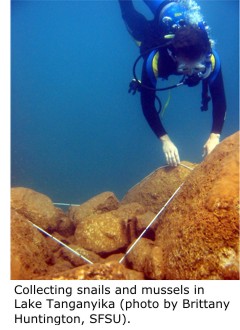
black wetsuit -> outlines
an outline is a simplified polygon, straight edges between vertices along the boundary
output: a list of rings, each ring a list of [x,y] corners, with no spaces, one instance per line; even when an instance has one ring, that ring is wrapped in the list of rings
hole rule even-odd
[[[131,1],[119,0],[122,16],[127,26],[128,30],[135,40],[141,42],[140,51],[143,54],[144,60],[142,71],[141,84],[146,86],[156,88],[156,77],[153,77],[153,71],[150,64],[157,50],[147,52],[147,50],[159,45],[159,41],[160,35],[156,27],[155,19],[151,20],[147,20],[142,14],[136,11]],[[219,56],[215,51],[213,51],[212,60],[214,63],[213,69],[209,76],[204,79],[209,88],[212,101],[213,115],[213,119],[211,133],[216,133],[220,134],[222,130],[224,122],[226,109],[226,101],[223,81]],[[141,93],[141,103],[144,115],[152,130],[158,138],[166,134],[168,134],[162,124],[155,106],[155,95],[156,91],[142,87],[140,91]],[[157,64],[158,77],[167,79],[169,75],[177,75],[177,64],[169,54],[166,45],[166,47],[160,49]]]

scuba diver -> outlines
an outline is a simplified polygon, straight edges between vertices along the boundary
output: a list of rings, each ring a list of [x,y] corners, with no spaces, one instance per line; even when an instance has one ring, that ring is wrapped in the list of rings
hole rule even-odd
[[[144,115],[149,125],[157,137],[161,140],[164,153],[168,164],[172,166],[176,166],[181,163],[177,148],[170,138],[163,125],[159,116],[159,113],[155,105],[156,98],[161,103],[159,99],[156,95],[157,91],[165,90],[184,85],[192,87],[202,82],[202,103],[201,110],[204,111],[208,110],[208,103],[212,98],[212,126],[210,135],[203,148],[203,157],[209,154],[219,142],[225,118],[226,106],[226,100],[219,56],[216,51],[212,49],[213,42],[208,35],[208,27],[202,19],[199,6],[192,0],[177,0],[173,1],[155,0],[144,0],[145,4],[149,7],[154,16],[153,20],[148,20],[134,8],[132,1],[124,0],[119,0],[122,17],[130,34],[135,40],[140,48],[140,55],[134,64],[133,71],[134,78],[129,86],[129,92],[135,94],[138,90],[141,95],[141,104]],[[182,77],[179,83],[165,88],[156,88],[157,82],[157,78],[167,79],[171,75],[178,75]],[[136,66],[141,57],[143,61],[141,80],[136,77]],[[211,97],[207,94],[209,89]]]

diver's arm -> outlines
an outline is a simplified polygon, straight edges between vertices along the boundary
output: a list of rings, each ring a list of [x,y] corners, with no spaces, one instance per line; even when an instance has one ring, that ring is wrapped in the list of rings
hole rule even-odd
[[[141,102],[143,113],[148,123],[152,130],[158,138],[159,138],[167,133],[164,127],[163,126],[156,109],[155,106],[155,95],[156,81],[154,85],[152,81],[151,81],[145,68],[143,66],[142,77],[142,85],[148,87],[153,88],[153,90],[143,87],[141,87]]]
[[[146,62],[143,67],[142,76],[141,99],[141,103],[143,112],[146,119],[149,125],[157,137],[161,140],[162,144],[163,151],[165,155],[167,163],[172,166],[177,166],[180,162],[178,150],[174,144],[169,137],[160,119],[155,106],[155,91],[143,87],[147,86],[151,88],[156,88],[156,81],[153,83],[149,77],[148,73],[146,69]]]
[[[211,74],[209,78],[209,86],[212,99],[212,104],[213,112],[212,117],[213,119],[211,133],[207,141],[204,146],[203,156],[208,155],[216,146],[220,140],[220,136],[224,123],[226,111],[226,101],[224,87],[222,74],[220,64],[219,62],[217,68],[218,71]]]
[[[209,87],[212,99],[213,119],[211,133],[216,133],[221,134],[222,129],[224,124],[226,109],[226,102],[225,93],[222,74],[221,68],[220,68],[218,73],[217,73],[216,77],[212,82],[210,79]]]

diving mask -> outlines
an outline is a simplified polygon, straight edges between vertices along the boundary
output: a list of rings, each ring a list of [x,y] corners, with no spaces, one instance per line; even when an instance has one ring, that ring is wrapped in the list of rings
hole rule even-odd
[[[208,54],[201,62],[201,60],[197,62],[191,63],[190,61],[189,63],[184,61],[179,60],[176,58],[178,62],[177,72],[184,75],[191,76],[195,75],[203,79],[208,77],[211,72],[212,67],[211,64],[211,55],[213,54]]]
[[[190,65],[186,63],[181,63],[178,65],[177,72],[184,75],[188,75],[190,76],[195,74],[200,75],[204,74],[206,70],[206,66],[202,63],[197,63],[193,65]]]

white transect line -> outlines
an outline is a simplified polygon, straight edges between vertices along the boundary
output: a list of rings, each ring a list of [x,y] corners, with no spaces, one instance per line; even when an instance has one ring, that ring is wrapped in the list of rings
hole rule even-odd
[[[184,164],[180,163],[180,165],[190,170],[193,170],[195,168],[192,168]]]
[[[67,245],[50,234],[44,230],[40,227],[28,220],[30,224],[45,234],[50,237],[64,247],[73,253],[87,262],[87,263],[92,264],[94,263],[92,262],[88,259],[82,255],[78,253],[78,252],[71,248]]]
[[[80,206],[80,204],[76,204],[66,203],[52,203],[55,205],[70,206]]]

